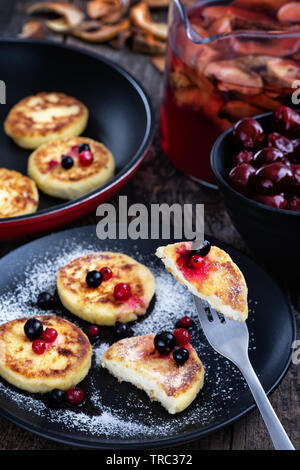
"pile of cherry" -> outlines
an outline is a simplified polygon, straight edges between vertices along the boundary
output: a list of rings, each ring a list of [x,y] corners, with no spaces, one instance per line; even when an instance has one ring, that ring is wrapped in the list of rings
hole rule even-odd
[[[229,184],[237,191],[254,200],[272,207],[300,212],[300,115],[289,107],[281,106],[273,113],[272,124],[272,130],[269,134],[265,133],[259,122],[252,118],[245,118],[237,122],[233,129],[233,138],[236,151],[230,160],[230,170],[228,178]]]

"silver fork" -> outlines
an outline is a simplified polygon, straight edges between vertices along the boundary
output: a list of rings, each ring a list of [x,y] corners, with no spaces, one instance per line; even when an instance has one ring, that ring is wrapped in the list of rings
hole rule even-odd
[[[256,402],[269,433],[274,446],[276,450],[295,450],[285,431],[273,409],[255,372],[251,364],[248,356],[249,334],[246,323],[232,320],[227,320],[221,315],[204,303],[198,297],[194,296],[199,319],[204,333],[211,346],[219,353],[235,364],[239,369],[246,380]]]

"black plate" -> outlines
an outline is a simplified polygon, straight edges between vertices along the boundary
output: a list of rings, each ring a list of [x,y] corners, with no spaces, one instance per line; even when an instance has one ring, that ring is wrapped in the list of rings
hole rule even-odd
[[[192,334],[192,342],[204,364],[206,371],[206,378],[204,387],[190,407],[178,415],[171,416],[157,403],[151,403],[145,393],[126,383],[119,384],[108,372],[97,365],[105,344],[111,344],[114,340],[112,328],[102,328],[101,338],[91,342],[95,351],[92,370],[82,384],[87,396],[86,402],[77,408],[68,408],[61,410],[50,410],[42,399],[15,389],[4,381],[0,381],[0,414],[14,423],[39,435],[65,443],[101,449],[132,449],[165,446],[197,438],[232,423],[254,407],[253,398],[239,372],[234,366],[215,352],[208,344],[198,324],[191,294],[168,273],[154,254],[156,247],[167,242],[156,240],[141,241],[125,240],[111,240],[101,241],[96,237],[94,225],[65,231],[39,239],[16,250],[0,260],[0,300],[1,322],[15,318],[40,313],[35,306],[36,297],[41,290],[54,291],[57,270],[70,259],[90,250],[117,250],[128,254],[145,263],[153,271],[157,281],[157,290],[148,315],[133,326],[135,334],[149,333],[172,328],[178,319],[185,314],[192,315],[197,325]],[[250,332],[250,359],[266,391],[270,392],[276,387],[286,372],[291,358],[291,345],[295,337],[295,321],[287,299],[269,276],[249,258],[224,243],[216,242],[220,247],[225,248],[244,273],[249,289],[250,310],[248,324]],[[59,307],[56,312],[86,329],[87,324]]]
[[[2,62],[1,79],[6,83],[6,104],[0,104],[0,166],[27,174],[27,160],[32,150],[23,149],[15,144],[4,132],[2,125],[11,107],[24,97],[43,91],[53,91],[62,92],[81,100],[89,109],[89,120],[83,135],[102,142],[109,148],[116,160],[116,174],[101,190],[110,187],[123,179],[137,164],[145,154],[153,135],[153,126],[151,105],[147,96],[142,87],[123,69],[109,60],[96,54],[75,47],[49,41],[10,39],[0,39],[0,46]],[[74,205],[74,202],[87,200],[87,195],[70,202],[52,197],[40,192],[39,208],[37,213],[25,216],[26,220],[39,214]],[[98,194],[99,189],[88,194]]]

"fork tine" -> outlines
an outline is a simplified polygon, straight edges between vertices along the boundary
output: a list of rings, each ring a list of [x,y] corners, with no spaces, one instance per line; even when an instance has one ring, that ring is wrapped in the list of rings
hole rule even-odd
[[[210,308],[210,312],[213,319],[213,321],[220,323],[221,323],[220,318],[218,314],[215,309]]]
[[[196,309],[198,313],[198,318],[199,318],[202,329],[205,330],[208,328],[214,328],[216,322],[214,320],[213,322],[213,317],[209,309],[209,314],[212,319],[212,321],[209,320],[207,311],[200,298],[194,296],[194,300],[196,305]]]

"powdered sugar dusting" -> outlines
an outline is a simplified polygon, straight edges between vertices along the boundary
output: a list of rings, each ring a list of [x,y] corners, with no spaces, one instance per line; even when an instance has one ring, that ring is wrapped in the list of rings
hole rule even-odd
[[[47,423],[57,423],[57,428],[67,436],[69,432],[83,440],[85,435],[94,436],[95,441],[113,438],[124,440],[131,438],[147,440],[162,440],[168,437],[196,431],[193,425],[197,425],[197,429],[219,424],[224,421],[224,415],[230,417],[232,407],[247,390],[244,380],[234,366],[211,349],[198,326],[193,332],[191,341],[203,363],[206,373],[205,386],[191,406],[180,415],[170,416],[158,403],[152,403],[143,392],[127,384],[120,384],[101,367],[101,360],[104,353],[114,341],[110,328],[104,328],[100,337],[93,342],[93,367],[83,384],[87,398],[87,406],[57,410],[49,408],[41,398],[20,391],[0,380],[0,402],[15,403],[30,416],[37,415],[41,426],[47,428]],[[122,242],[100,242],[95,236],[90,236],[86,242],[79,233],[72,238],[68,238],[66,243],[55,243],[45,251],[39,251],[24,264],[24,258],[7,274],[9,290],[2,289],[0,300],[0,324],[17,318],[44,314],[36,307],[36,300],[39,293],[46,290],[53,293],[55,289],[57,272],[64,265],[75,258],[96,251],[121,251],[130,255],[150,268],[156,278],[156,291],[153,309],[148,316],[133,324],[132,328],[135,335],[155,333],[164,329],[173,329],[176,321],[184,315],[190,315],[197,325],[197,320],[192,295],[166,271],[159,260],[152,254],[142,254],[135,243],[128,252],[128,245],[122,246]],[[83,328],[86,324],[76,317],[63,310],[49,312],[61,315]]]
[[[101,366],[101,363],[103,356],[109,347],[110,346],[109,343],[101,343],[95,350],[94,348],[95,362],[97,366]]]

